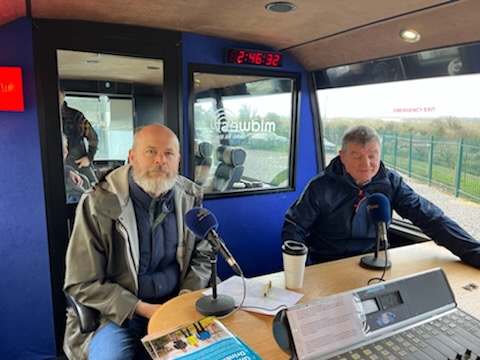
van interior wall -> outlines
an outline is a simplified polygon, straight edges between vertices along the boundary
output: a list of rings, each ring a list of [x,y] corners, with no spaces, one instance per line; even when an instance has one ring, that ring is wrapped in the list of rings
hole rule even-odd
[[[0,184],[2,189],[0,197],[0,278],[0,311],[2,324],[1,328],[0,353],[3,359],[42,359],[56,357],[50,278],[48,245],[42,171],[36,98],[34,64],[32,48],[32,26],[30,20],[22,19],[0,27],[0,66],[20,67],[22,70],[25,111],[21,112],[0,111],[0,163],[2,167],[0,174]]]
[[[231,197],[204,201],[204,206],[213,212],[217,218],[219,223],[218,233],[224,240],[227,246],[247,277],[278,271],[282,269],[281,245],[281,232],[284,216],[288,208],[300,194],[307,183],[318,172],[315,152],[314,135],[310,99],[308,95],[308,74],[288,55],[284,54],[284,63],[281,71],[301,73],[301,90],[299,102],[299,113],[298,138],[303,139],[297,145],[297,158],[302,160],[298,162],[295,170],[296,186],[295,191],[266,194]],[[223,52],[226,47],[237,47],[258,49],[258,45],[248,44],[241,44],[221,39],[184,33],[182,41],[183,67],[183,106],[185,139],[188,139],[188,91],[189,87],[188,64],[195,63],[228,66],[223,63]],[[234,274],[223,259],[218,259],[218,266],[219,275],[223,280]]]
[[[54,358],[56,354],[55,326],[52,305],[52,293],[45,204],[37,108],[31,20],[21,19],[0,28],[0,66],[18,66],[22,68],[25,105],[25,112],[0,112],[0,156],[4,169],[0,174],[2,189],[0,208],[2,239],[0,243],[0,271],[5,275],[0,278],[2,326],[2,340],[0,344],[0,352],[4,358],[21,359],[37,359]],[[303,160],[296,167],[296,190],[288,192],[214,199],[205,201],[204,205],[217,216],[220,224],[219,232],[248,277],[281,269],[281,228],[285,212],[300,193],[310,178],[317,173],[313,126],[307,86],[307,75],[300,66],[286,56],[283,70],[301,73],[300,121],[298,126],[299,136],[303,138],[297,147],[297,157]],[[188,63],[223,65],[223,50],[225,46],[251,46],[217,39],[184,33],[182,74],[183,84],[183,105],[185,140],[188,134],[188,78],[187,73]],[[224,279],[233,273],[226,263],[219,260],[219,275]],[[187,148],[184,144],[183,156],[188,158]]]

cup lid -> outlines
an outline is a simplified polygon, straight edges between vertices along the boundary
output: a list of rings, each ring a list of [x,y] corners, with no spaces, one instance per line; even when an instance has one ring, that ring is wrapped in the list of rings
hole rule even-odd
[[[300,242],[292,240],[286,240],[282,245],[282,251],[287,254],[292,255],[303,255],[307,254],[308,250],[307,246],[304,244]]]

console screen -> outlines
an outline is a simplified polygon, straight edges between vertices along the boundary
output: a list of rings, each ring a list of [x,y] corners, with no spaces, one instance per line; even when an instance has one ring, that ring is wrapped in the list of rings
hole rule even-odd
[[[371,298],[373,299],[369,299],[362,301],[362,304],[365,314],[368,314],[373,313],[379,311],[379,308],[377,302],[375,298]]]
[[[399,292],[397,291],[383,295],[379,297],[383,310],[385,310],[401,304],[403,303],[402,299]]]

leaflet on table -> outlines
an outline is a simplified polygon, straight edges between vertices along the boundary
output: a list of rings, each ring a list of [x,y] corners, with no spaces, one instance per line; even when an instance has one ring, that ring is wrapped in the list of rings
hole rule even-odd
[[[264,295],[266,283],[258,280],[245,278],[246,288],[246,294],[242,309],[248,311],[270,315],[274,315],[283,308],[287,308],[297,303],[303,296],[302,294],[274,286],[270,287],[266,297]],[[235,300],[235,306],[240,306],[244,293],[243,279],[239,276],[235,275],[218,284],[216,293],[230,296]],[[209,289],[204,292],[205,295],[212,295],[212,289]]]
[[[214,360],[233,359],[240,360],[244,359],[257,360],[262,360],[254,351],[217,319],[211,315],[196,322],[173,329],[150,334],[142,338],[142,342],[153,360],[185,359],[198,360]]]
[[[286,312],[298,359],[316,359],[332,351],[363,340],[367,331],[365,312],[357,295],[353,294],[342,294],[342,295],[323,298],[313,302],[297,305]]]

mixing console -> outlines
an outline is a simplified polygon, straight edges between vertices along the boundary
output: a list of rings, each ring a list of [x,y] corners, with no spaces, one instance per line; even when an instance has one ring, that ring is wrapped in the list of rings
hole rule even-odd
[[[480,360],[480,321],[457,307],[454,296],[444,272],[437,268],[428,271],[338,294],[294,306],[278,313],[274,319],[273,332],[278,345],[294,359],[375,360]]]
[[[398,333],[351,350],[331,358],[338,360],[359,360],[363,359],[374,360],[394,360],[398,359],[427,360],[439,360],[443,359],[458,360],[466,359],[480,360],[480,321],[465,313],[460,310],[456,309],[447,314],[419,325],[414,326]]]

